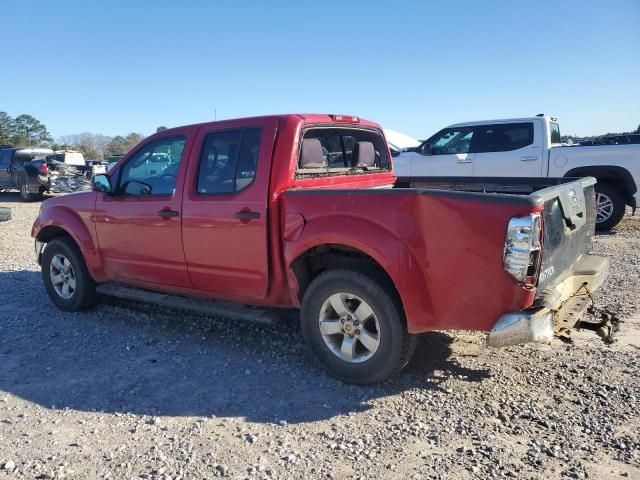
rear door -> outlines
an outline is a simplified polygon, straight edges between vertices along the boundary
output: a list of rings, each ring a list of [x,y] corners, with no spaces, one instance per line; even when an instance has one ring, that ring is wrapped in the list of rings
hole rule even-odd
[[[165,137],[153,139],[140,146],[111,177],[117,193],[109,195],[98,192],[96,198],[95,221],[98,240],[107,273],[114,279],[118,279],[190,288],[191,284],[187,270],[183,250],[181,231],[182,214],[181,209],[181,198],[189,147],[193,136],[194,127],[188,127],[182,130],[173,131]]]
[[[477,177],[539,177],[543,175],[543,140],[542,122],[522,122],[514,123],[479,125],[474,127],[474,133],[470,148],[475,154],[474,162],[475,166],[473,174]]]
[[[413,177],[443,176],[448,177],[472,177],[474,173],[474,154],[470,152],[470,147],[474,134],[473,127],[450,127],[439,132],[424,143],[417,153],[412,154],[410,172]]]
[[[273,119],[257,121],[248,119],[224,123],[223,127],[202,128],[198,136],[191,157],[182,208],[183,214],[182,236],[189,274],[195,288],[229,297],[264,298],[267,293],[269,278],[268,232],[267,208],[270,165],[277,127],[277,120]]]

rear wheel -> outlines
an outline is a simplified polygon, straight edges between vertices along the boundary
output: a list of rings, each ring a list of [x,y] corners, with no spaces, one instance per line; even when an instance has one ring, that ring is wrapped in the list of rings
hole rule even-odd
[[[30,192],[28,186],[25,179],[23,178],[20,182],[20,194],[21,198],[24,202],[28,202],[33,201],[36,197],[37,196],[31,193]]]
[[[596,230],[609,230],[618,224],[622,219],[625,213],[625,200],[622,194],[617,188],[610,184],[605,182],[599,182],[595,185],[596,199]]]
[[[41,271],[46,290],[53,303],[64,311],[79,311],[89,308],[97,303],[98,297],[96,290],[96,285],[89,273],[80,251],[73,241],[69,238],[56,238],[47,244],[43,254]]]
[[[389,378],[407,364],[415,348],[415,337],[408,333],[402,308],[389,283],[380,275],[348,270],[330,270],[318,276],[310,285],[304,295],[301,316],[302,333],[314,356],[331,375],[345,382],[362,385],[377,383]]]

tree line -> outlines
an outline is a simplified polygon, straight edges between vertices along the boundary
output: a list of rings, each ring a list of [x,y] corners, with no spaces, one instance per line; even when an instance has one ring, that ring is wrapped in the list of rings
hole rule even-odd
[[[0,144],[16,145],[23,146],[38,146],[52,142],[53,140],[45,125],[33,116],[26,114],[19,115],[14,119],[6,112],[0,112]]]
[[[81,152],[85,158],[99,160],[114,156],[123,155],[144,138],[142,134],[133,132],[126,135],[109,136],[87,132],[78,134],[61,136],[55,142],[45,125],[36,118],[25,113],[13,118],[6,112],[0,112],[0,145],[5,146],[28,147],[43,147],[55,150],[76,150]],[[158,127],[158,131],[163,129],[167,127]]]

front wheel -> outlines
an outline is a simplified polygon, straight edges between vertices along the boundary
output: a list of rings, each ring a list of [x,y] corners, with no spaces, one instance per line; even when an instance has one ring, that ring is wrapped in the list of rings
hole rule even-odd
[[[98,297],[96,290],[96,285],[88,271],[80,250],[70,238],[56,238],[47,244],[43,253],[41,271],[46,290],[53,303],[62,310],[73,312],[89,308],[97,303]]]
[[[415,337],[408,333],[405,318],[399,301],[392,290],[392,286],[381,275],[369,274],[348,270],[330,270],[318,276],[310,285],[304,295],[301,314],[301,326],[303,335],[314,356],[331,375],[345,382],[361,385],[378,383],[390,377],[404,367],[409,361],[415,347]]]
[[[595,185],[596,221],[596,230],[609,230],[617,225],[622,219],[625,213],[625,200],[622,194],[617,188],[610,184],[605,182],[599,182]]]

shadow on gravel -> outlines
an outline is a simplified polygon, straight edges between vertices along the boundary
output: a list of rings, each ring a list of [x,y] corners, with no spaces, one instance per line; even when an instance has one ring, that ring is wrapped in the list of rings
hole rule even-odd
[[[0,390],[48,408],[171,416],[206,416],[243,417],[252,422],[307,422],[370,409],[368,401],[418,388],[434,391],[443,377],[454,375],[472,382],[480,381],[488,376],[488,371],[464,369],[450,358],[452,337],[439,331],[422,335],[414,358],[401,374],[383,385],[372,387],[357,387],[344,384],[329,377],[308,358],[295,318],[275,327],[265,327],[229,320],[200,317],[138,304],[103,304],[88,312],[64,313],[53,306],[46,295],[38,271],[0,272],[0,289],[3,293],[0,326]],[[443,375],[433,379],[433,370],[441,370]]]

